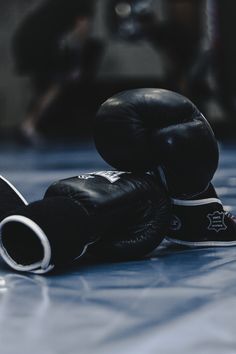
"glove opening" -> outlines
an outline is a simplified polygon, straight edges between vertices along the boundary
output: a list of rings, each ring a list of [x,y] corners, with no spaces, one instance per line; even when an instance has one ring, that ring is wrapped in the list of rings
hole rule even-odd
[[[4,219],[0,224],[0,252],[2,257],[9,266],[18,271],[26,271],[37,273],[46,273],[54,267],[50,265],[51,255],[51,249],[50,244],[44,232],[35,222],[28,218],[20,215],[13,215]]]

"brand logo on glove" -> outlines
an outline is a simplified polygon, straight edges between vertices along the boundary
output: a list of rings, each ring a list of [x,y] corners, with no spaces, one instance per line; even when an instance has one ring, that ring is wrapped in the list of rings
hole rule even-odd
[[[121,175],[125,174],[129,174],[131,172],[117,171],[97,171],[99,172],[95,172],[84,174],[86,175],[80,175],[76,177],[79,179],[85,179],[83,180],[93,179],[96,177],[94,176],[99,176],[103,177],[109,181],[109,182],[114,183],[119,180]]]
[[[214,213],[210,214],[207,215],[208,220],[209,218],[210,223],[208,227],[208,230],[217,232],[226,230],[227,228],[227,227],[224,220],[225,216],[225,213],[223,212],[215,211]]]
[[[96,177],[89,175],[80,175],[76,177],[79,179],[83,179],[86,180],[91,179]]]
[[[175,215],[173,215],[172,218],[170,225],[170,229],[174,231],[180,230],[180,229],[182,225],[181,220]]]
[[[93,173],[93,175],[98,176],[104,177],[106,179],[111,183],[114,183],[120,179],[120,176],[126,173],[128,173],[129,172],[117,171],[100,171]]]

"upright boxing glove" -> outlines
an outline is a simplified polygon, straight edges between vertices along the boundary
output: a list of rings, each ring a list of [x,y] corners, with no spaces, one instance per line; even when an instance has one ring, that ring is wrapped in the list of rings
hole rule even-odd
[[[185,97],[177,93],[162,89],[146,88],[125,91],[115,95],[102,104],[96,116],[94,127],[94,137],[96,148],[106,162],[118,169],[129,171],[146,171],[158,168],[171,196],[187,198],[198,194],[206,189],[216,170],[218,163],[218,146],[213,132],[208,122],[194,104]]]
[[[20,271],[31,271],[45,273],[57,266],[71,262],[81,256],[90,244],[94,243],[92,251],[98,254],[106,255],[111,259],[130,259],[142,257],[154,250],[163,239],[169,226],[171,212],[169,199],[155,174],[135,174],[113,171],[106,171],[82,175],[57,182],[48,188],[42,201],[35,202],[19,210],[15,213],[5,218],[0,225],[1,232],[0,245],[1,253],[5,261],[13,268]]]
[[[96,115],[94,138],[97,149],[103,158],[114,167],[132,171],[141,170],[158,170],[172,198],[173,210],[172,226],[168,233],[171,240],[181,244],[196,245],[234,245],[236,238],[235,219],[230,214],[226,213],[210,182],[217,168],[219,155],[217,142],[209,124],[194,104],[185,97],[177,93],[161,89],[137,89],[122,92],[108,99],[101,107]]]

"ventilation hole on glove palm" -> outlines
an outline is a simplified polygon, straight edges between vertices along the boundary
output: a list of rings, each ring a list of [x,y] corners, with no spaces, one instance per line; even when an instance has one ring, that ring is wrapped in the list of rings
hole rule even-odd
[[[27,226],[17,222],[12,222],[3,226],[2,233],[2,243],[6,251],[12,260],[16,263],[25,266],[30,265],[34,263],[39,262],[43,259],[44,255],[43,247],[39,239],[33,231]]]

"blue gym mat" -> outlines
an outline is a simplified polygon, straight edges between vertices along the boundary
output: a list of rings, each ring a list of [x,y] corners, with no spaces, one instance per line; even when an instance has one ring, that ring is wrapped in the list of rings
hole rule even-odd
[[[7,354],[124,354],[158,354],[236,354],[235,320],[236,316],[236,247],[202,248],[189,249],[177,247],[166,242],[153,253],[152,257],[144,260],[120,263],[96,263],[81,262],[63,272],[44,276],[16,273],[0,261],[0,354]],[[46,188],[53,181],[91,171],[109,169],[96,152],[91,142],[78,145],[51,145],[34,148],[3,144],[0,148],[0,174],[7,178],[18,188],[29,202],[42,198]],[[220,166],[214,178],[214,184],[227,209],[236,214],[236,145],[223,142],[220,146],[221,151]]]

